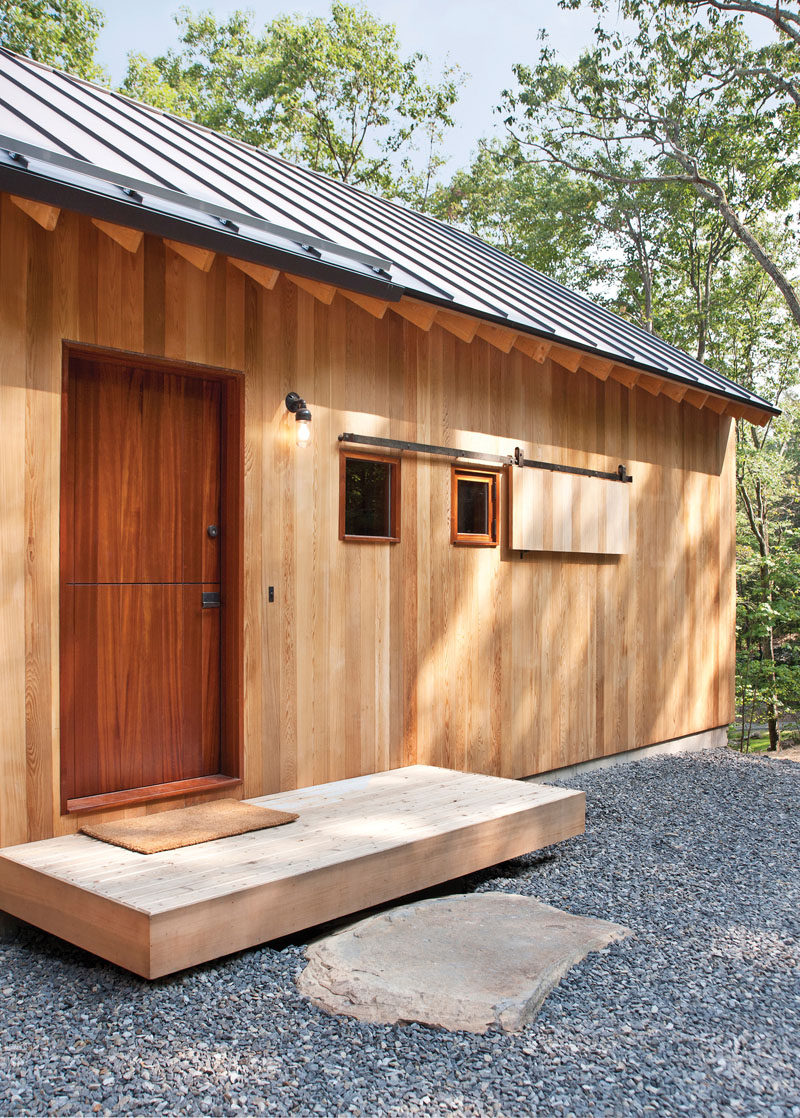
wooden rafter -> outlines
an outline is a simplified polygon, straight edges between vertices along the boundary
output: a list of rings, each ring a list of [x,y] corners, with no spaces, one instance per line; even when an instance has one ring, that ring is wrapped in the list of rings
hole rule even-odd
[[[334,286],[306,278],[293,275],[287,273],[287,278],[294,284],[318,300],[329,306],[332,302],[338,289]]]
[[[270,290],[273,289],[280,275],[280,271],[266,266],[251,262],[229,257],[229,262],[238,269],[258,283],[263,287]]]
[[[642,372],[637,382],[637,386],[643,389],[655,397],[662,393],[664,381],[661,378]]]
[[[483,323],[478,327],[477,336],[505,353],[509,353],[513,347],[518,337],[518,332],[504,327],[487,323]]]
[[[550,352],[550,357],[563,367],[573,372],[577,372],[585,355],[581,351],[565,347],[561,345],[553,345]]]
[[[394,312],[424,331],[429,331],[436,319],[438,308],[432,305],[409,299],[404,297],[397,302],[392,302],[389,307]]]
[[[549,354],[552,347],[551,343],[545,340],[528,335],[517,334],[514,343],[515,348],[538,363],[543,363]]]
[[[435,323],[465,342],[471,342],[474,338],[481,321],[471,316],[456,314],[450,311],[438,310]]]
[[[676,402],[682,401],[685,395],[688,390],[688,386],[673,381],[663,380],[661,389],[662,394]]]
[[[207,272],[211,269],[216,255],[213,251],[165,238],[164,244],[192,265],[203,272]]]
[[[614,367],[614,362],[610,360],[602,358],[590,356],[584,356],[581,362],[581,367],[599,379],[605,381],[610,375]]]
[[[638,381],[640,376],[640,371],[623,365],[615,364],[610,372],[609,377],[614,380],[629,388],[634,387]]]
[[[687,403],[698,409],[702,409],[706,404],[709,398],[709,394],[692,388],[688,388],[684,398]]]
[[[136,254],[145,235],[142,231],[93,218],[92,223],[95,227],[129,253]]]
[[[723,398],[712,395],[708,395],[705,407],[706,406],[718,414],[724,414],[728,402]]]
[[[392,304],[384,300],[382,300],[356,292],[340,289],[340,294],[350,301],[376,318],[379,319],[383,318],[387,310]]]
[[[59,208],[25,198],[13,195],[9,195],[11,202],[46,230],[51,231],[55,228],[61,212]]]
[[[761,426],[765,426],[771,421],[772,415],[749,406],[743,406],[741,410],[743,418],[754,425]]]

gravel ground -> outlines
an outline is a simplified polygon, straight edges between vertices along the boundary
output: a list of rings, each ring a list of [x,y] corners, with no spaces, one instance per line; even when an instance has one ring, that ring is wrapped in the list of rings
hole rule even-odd
[[[27,927],[0,948],[0,1114],[272,1114],[661,1115],[751,1115],[800,1118],[800,826],[800,766],[785,761],[748,758],[720,751],[648,760],[585,774],[569,783],[588,792],[587,835],[457,883],[454,888],[524,892],[567,910],[627,924],[636,935],[580,963],[548,998],[537,1020],[521,1034],[451,1034],[418,1026],[373,1026],[327,1016],[300,997],[292,980],[303,964],[301,941],[255,950],[150,985]]]

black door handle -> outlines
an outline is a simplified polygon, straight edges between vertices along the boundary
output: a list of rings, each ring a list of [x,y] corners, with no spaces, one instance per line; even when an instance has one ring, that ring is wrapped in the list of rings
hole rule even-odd
[[[207,534],[209,538],[213,539],[217,538],[219,534],[219,530],[218,525],[214,524],[210,524],[207,529]]]

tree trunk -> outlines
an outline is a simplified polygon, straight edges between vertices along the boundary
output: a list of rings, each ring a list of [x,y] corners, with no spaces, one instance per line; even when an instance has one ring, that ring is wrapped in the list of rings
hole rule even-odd
[[[777,691],[777,683],[775,669],[774,632],[773,626],[769,626],[767,633],[761,643],[762,661],[768,665],[769,693],[767,699],[767,720],[769,739],[769,751],[779,751],[781,747],[781,740]],[[771,605],[772,601],[772,587],[767,566],[763,565],[761,573],[761,579],[765,602]]]
[[[770,608],[770,616],[775,616],[772,610],[773,596],[773,584],[769,567],[770,543],[768,513],[760,483],[757,479],[755,489],[756,506],[755,508],[741,476],[738,480],[738,486],[752,532],[758,544],[760,559],[759,579],[762,593],[762,602]],[[779,720],[779,707],[777,691],[777,679],[775,670],[774,627],[769,625],[764,636],[759,642],[762,664],[767,665],[768,692],[766,702],[770,752],[782,748]]]
[[[768,720],[768,730],[770,743],[767,751],[780,751],[781,747],[780,728],[776,717],[770,717]]]
[[[788,276],[778,265],[732,208],[721,185],[713,180],[707,180],[702,177],[693,161],[682,152],[677,145],[673,143],[673,153],[677,161],[693,178],[692,184],[697,194],[709,202],[716,208],[731,231],[750,253],[780,291],[796,324],[800,327],[800,301]]]

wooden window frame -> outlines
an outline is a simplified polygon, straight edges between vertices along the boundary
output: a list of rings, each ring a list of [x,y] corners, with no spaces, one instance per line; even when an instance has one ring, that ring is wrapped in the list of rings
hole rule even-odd
[[[339,507],[339,540],[347,542],[374,543],[397,543],[400,539],[400,472],[401,462],[399,457],[346,450],[340,450]],[[352,459],[364,461],[388,463],[392,467],[390,487],[390,535],[355,535],[346,533],[346,480],[347,462]]]
[[[477,547],[497,547],[499,543],[500,505],[500,489],[499,480],[500,472],[486,468],[476,468],[457,465],[452,465],[451,470],[451,544],[456,546]],[[485,534],[460,533],[458,529],[458,483],[460,479],[485,481],[488,487],[489,499],[489,513],[490,531]]]

